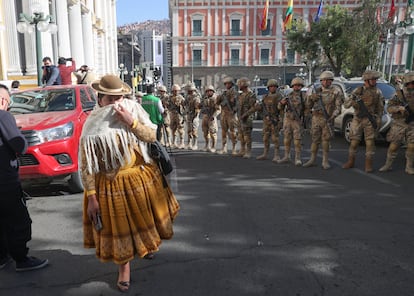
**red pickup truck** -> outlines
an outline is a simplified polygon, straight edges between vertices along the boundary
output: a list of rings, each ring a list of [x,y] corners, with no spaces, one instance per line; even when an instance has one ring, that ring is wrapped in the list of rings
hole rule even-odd
[[[11,97],[12,101],[10,112],[15,116],[17,124],[28,143],[28,149],[26,153],[18,156],[20,176],[23,184],[47,184],[57,179],[63,179],[68,182],[70,192],[75,193],[82,192],[83,188],[78,167],[78,154],[79,140],[85,120],[96,104],[96,94],[90,86],[84,85],[62,85],[31,89],[13,93]]]

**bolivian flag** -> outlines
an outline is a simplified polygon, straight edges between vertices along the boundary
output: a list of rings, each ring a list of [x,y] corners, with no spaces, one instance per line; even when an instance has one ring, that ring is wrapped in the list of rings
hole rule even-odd
[[[291,29],[292,25],[293,13],[293,0],[289,0],[287,9],[286,11],[284,23],[283,24],[285,32],[286,30],[287,29]]]
[[[260,28],[263,32],[264,31],[267,29],[268,10],[269,10],[269,0],[266,0],[265,6],[263,10],[261,23]]]

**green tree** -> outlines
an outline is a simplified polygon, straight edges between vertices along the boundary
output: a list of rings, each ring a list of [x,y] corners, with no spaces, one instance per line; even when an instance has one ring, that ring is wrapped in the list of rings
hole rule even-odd
[[[289,47],[303,56],[307,60],[311,59],[316,60],[321,68],[328,67],[338,76],[342,73],[348,76],[360,76],[367,67],[375,65],[377,54],[379,36],[381,33],[381,25],[376,23],[376,8],[381,0],[363,0],[360,5],[352,11],[340,6],[327,6],[323,15],[318,22],[312,23],[309,31],[299,20],[293,30],[288,31],[287,36]]]

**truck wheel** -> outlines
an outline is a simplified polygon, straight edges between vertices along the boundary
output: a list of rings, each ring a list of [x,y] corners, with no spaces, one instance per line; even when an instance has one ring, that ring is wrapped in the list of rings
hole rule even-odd
[[[83,192],[83,186],[80,172],[78,171],[79,172],[72,173],[70,179],[68,180],[68,184],[70,192],[73,193],[79,193]]]
[[[350,129],[351,123],[353,118],[351,117],[347,117],[344,122],[343,129],[344,139],[349,143],[351,142],[350,137]]]

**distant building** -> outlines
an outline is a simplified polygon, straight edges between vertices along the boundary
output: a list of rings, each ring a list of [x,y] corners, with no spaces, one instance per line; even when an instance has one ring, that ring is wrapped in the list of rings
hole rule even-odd
[[[251,79],[253,85],[265,85],[268,79],[275,78],[282,84],[290,83],[291,79],[298,73],[301,68],[306,71],[306,66],[298,54],[288,47],[283,29],[283,24],[288,1],[270,1],[267,19],[267,27],[264,31],[260,27],[265,0],[254,1],[248,0],[237,1],[215,0],[175,0],[169,2],[172,31],[171,36],[172,70],[174,83],[182,84],[192,81],[198,86],[213,85],[217,87],[222,87],[221,81],[224,76],[229,75],[235,78],[246,76]],[[293,3],[294,19],[301,19],[309,26],[316,15],[320,0],[295,0]],[[325,5],[339,5],[352,9],[360,4],[360,0],[324,0]],[[398,3],[398,9],[402,9],[406,4]]]

